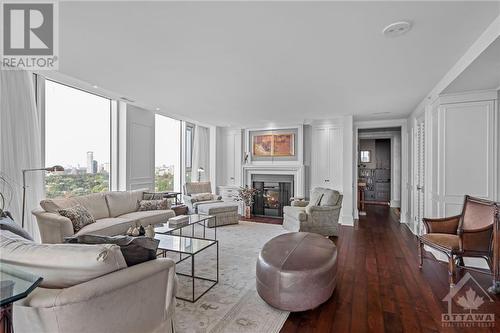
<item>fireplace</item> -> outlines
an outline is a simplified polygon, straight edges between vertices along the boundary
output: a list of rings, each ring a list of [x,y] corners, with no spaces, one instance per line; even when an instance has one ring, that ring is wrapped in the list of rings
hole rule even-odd
[[[257,216],[263,216],[279,218],[283,216],[283,207],[290,205],[290,199],[293,195],[294,191],[293,186],[293,176],[275,175],[255,175],[252,182],[254,188],[258,190],[253,207],[253,214]]]

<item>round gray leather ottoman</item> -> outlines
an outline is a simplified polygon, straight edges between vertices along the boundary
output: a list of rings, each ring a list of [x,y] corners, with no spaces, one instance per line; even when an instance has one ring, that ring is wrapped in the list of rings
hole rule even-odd
[[[333,242],[318,234],[303,232],[295,232],[277,236],[266,243],[260,253],[256,268],[256,285],[258,294],[270,305],[279,309],[294,312],[303,311],[315,308],[330,298],[335,288],[337,267],[337,249]]]

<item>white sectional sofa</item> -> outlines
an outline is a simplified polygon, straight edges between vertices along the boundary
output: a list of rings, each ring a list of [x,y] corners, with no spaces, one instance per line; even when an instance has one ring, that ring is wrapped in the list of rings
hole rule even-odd
[[[171,217],[175,216],[175,212],[171,210],[138,211],[138,203],[143,197],[143,193],[147,190],[135,190],[131,191],[118,191],[98,193],[77,197],[67,198],[47,199],[40,202],[41,208],[33,210],[33,214],[36,216],[40,232],[42,243],[60,243],[64,242],[64,238],[75,235],[91,234],[95,234],[107,236],[112,236],[124,234],[130,226],[145,226],[165,222]],[[97,221],[84,227],[75,234],[72,223],[68,218],[62,216],[57,213],[59,209],[72,207],[76,205],[80,205],[86,208],[93,216]]]
[[[42,285],[37,288],[26,298],[14,303],[13,310],[13,324],[16,333],[94,333],[98,332],[135,333],[139,332],[150,333],[173,333],[176,285],[175,278],[175,262],[166,258],[152,260],[128,267],[118,245],[107,244],[90,245],[78,244],[39,244],[4,229],[0,233],[0,264],[3,270],[16,276],[18,270],[28,272],[43,277]]]

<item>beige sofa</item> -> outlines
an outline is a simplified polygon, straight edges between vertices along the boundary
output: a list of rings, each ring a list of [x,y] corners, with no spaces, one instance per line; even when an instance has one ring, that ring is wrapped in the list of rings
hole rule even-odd
[[[68,198],[47,199],[40,202],[41,208],[36,209],[32,212],[36,216],[40,232],[42,243],[62,243],[65,237],[76,235],[93,234],[112,236],[124,234],[130,226],[145,226],[165,222],[170,218],[175,216],[175,212],[171,210],[138,211],[138,201],[142,200],[143,194],[145,190],[135,190],[133,191],[122,191],[97,193],[84,196]],[[64,208],[72,207],[78,204],[86,208],[95,218],[96,222],[86,226],[74,234],[73,225],[69,219],[58,214],[56,210]]]
[[[337,191],[325,188],[316,187],[311,192],[311,201],[292,201],[291,206],[285,206],[283,210],[284,214],[283,226],[286,230],[298,232],[299,231],[317,233],[326,236],[338,236],[338,225],[339,217],[342,205],[343,196]]]
[[[107,244],[92,245],[74,244],[38,244],[17,235],[9,231],[2,230],[0,234],[0,262],[3,270],[8,270],[16,276],[18,270],[28,272],[44,278],[40,287],[36,288],[28,297],[14,303],[13,312],[13,324],[16,333],[34,333],[38,332],[55,333],[82,333],[113,332],[120,333],[155,332],[169,333],[173,332],[176,288],[175,265],[174,261],[164,258],[148,261],[128,268],[118,246]]]

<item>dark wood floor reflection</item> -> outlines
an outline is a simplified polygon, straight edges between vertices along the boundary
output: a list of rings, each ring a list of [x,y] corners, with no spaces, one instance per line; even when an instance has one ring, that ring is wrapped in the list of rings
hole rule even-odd
[[[500,298],[492,295],[493,303],[482,294],[485,303],[480,309],[485,312],[495,314],[496,328],[442,328],[441,315],[447,311],[447,303],[442,301],[449,291],[447,280],[447,269],[445,264],[429,259],[424,259],[424,267],[420,270],[417,263],[416,238],[406,226],[396,221],[396,217],[387,207],[377,206],[367,206],[367,216],[362,217],[354,227],[342,227],[338,239],[334,240],[338,247],[339,266],[337,288],[330,300],[314,310],[291,314],[282,329],[281,333],[330,332],[467,332],[500,332]],[[471,273],[485,290],[490,284],[490,276],[483,274]],[[458,279],[466,273],[462,270],[459,274]]]

